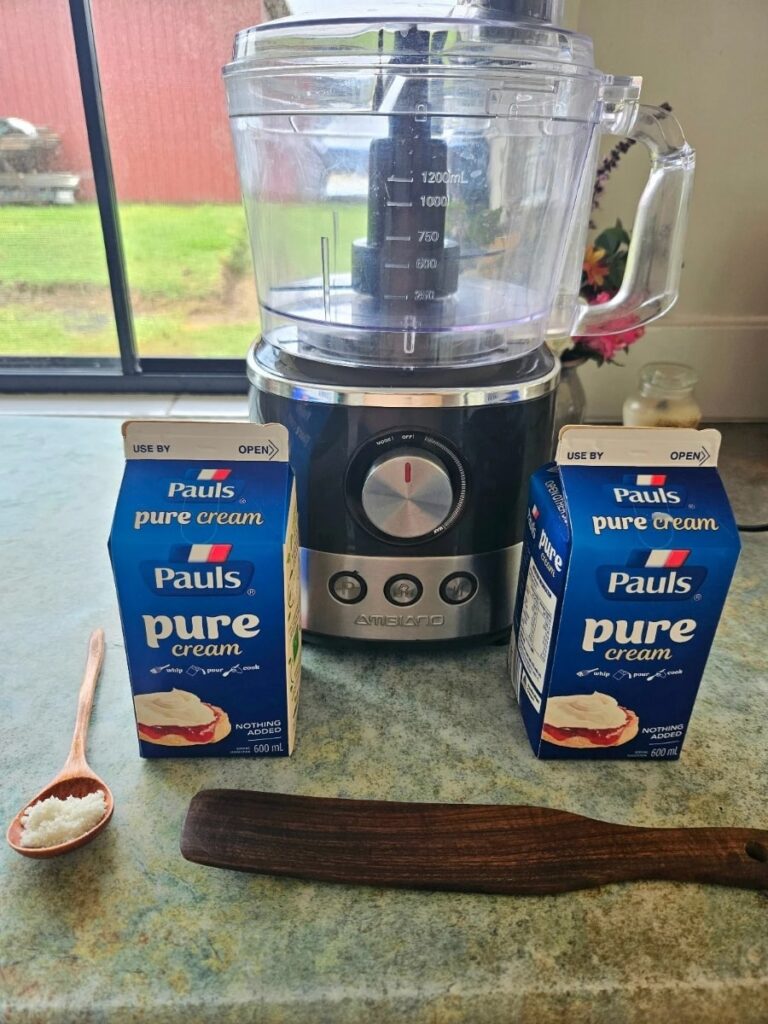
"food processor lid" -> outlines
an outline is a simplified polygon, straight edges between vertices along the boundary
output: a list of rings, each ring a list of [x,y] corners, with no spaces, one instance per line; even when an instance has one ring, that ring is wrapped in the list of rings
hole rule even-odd
[[[306,64],[326,54],[332,58],[381,56],[378,30],[396,33],[402,23],[430,31],[450,33],[449,55],[454,59],[485,57],[501,61],[545,62],[589,71],[595,69],[591,38],[564,29],[556,24],[562,15],[563,0],[436,0],[330,0],[323,4],[312,2],[290,4],[297,13],[242,30],[235,37],[232,62],[225,67],[225,75],[276,57],[282,63]]]
[[[559,25],[565,0],[457,0],[453,3],[448,0],[425,0],[419,3],[419,14],[431,14],[435,12],[440,16],[451,16],[462,15],[513,19],[531,17],[555,25]],[[319,0],[291,0],[292,15],[290,20],[310,18],[322,9],[324,19],[334,18],[341,20],[349,20],[349,0],[329,0],[325,4]],[[410,7],[413,16],[416,0],[391,0],[386,5],[380,0],[363,0],[357,5],[355,13],[391,14],[397,6]],[[280,18],[282,23],[290,18]]]
[[[475,0],[471,2],[455,5],[459,7],[474,8],[481,14],[492,14],[495,19],[506,18],[510,19],[531,18],[554,24],[558,24],[562,16],[564,0]]]

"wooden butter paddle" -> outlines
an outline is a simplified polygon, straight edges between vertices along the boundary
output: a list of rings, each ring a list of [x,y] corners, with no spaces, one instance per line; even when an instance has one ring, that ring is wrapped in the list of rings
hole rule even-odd
[[[203,790],[192,799],[183,827],[180,849],[185,859],[216,867],[331,882],[491,893],[548,894],[640,879],[711,883],[753,889],[768,889],[768,831],[742,828],[646,828],[612,824],[558,810],[525,806],[407,803],[319,798],[239,790]]]

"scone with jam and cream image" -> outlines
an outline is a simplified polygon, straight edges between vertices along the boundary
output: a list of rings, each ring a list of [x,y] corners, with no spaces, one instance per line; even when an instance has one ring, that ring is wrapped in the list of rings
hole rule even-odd
[[[555,745],[574,748],[615,747],[626,743],[638,736],[639,718],[632,710],[623,707],[611,696],[597,691],[589,694],[550,697],[546,703],[542,734],[542,738]]]
[[[169,691],[135,695],[134,700],[139,736],[142,741],[169,746],[190,746],[217,743],[231,733],[231,724],[227,713],[221,708],[200,700],[194,693],[173,688]]]

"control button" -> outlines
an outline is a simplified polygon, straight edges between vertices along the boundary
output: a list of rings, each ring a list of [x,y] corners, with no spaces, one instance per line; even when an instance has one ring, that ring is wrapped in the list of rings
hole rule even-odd
[[[421,596],[423,591],[422,585],[416,577],[404,574],[390,578],[385,585],[384,592],[386,597],[391,603],[401,606],[408,606],[417,602]]]
[[[354,604],[363,600],[367,592],[367,587],[365,582],[359,574],[354,572],[338,572],[329,579],[329,590],[336,599],[345,604]]]
[[[455,572],[446,577],[441,583],[439,592],[442,600],[449,604],[455,605],[464,604],[474,596],[478,588],[478,582],[473,574],[465,572]]]
[[[454,507],[454,494],[449,474],[442,462],[421,450],[400,448],[380,457],[371,465],[362,487],[361,500],[365,515],[376,528],[388,536],[405,539],[419,537],[430,533],[443,523]]]

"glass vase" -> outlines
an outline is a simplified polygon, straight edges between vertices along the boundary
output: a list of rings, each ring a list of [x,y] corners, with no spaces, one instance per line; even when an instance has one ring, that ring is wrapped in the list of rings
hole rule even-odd
[[[587,360],[582,358],[577,360],[563,360],[561,364],[561,375],[556,397],[553,430],[553,452],[556,446],[560,429],[567,424],[580,424],[584,422],[586,407],[586,394],[579,374],[579,370]]]

